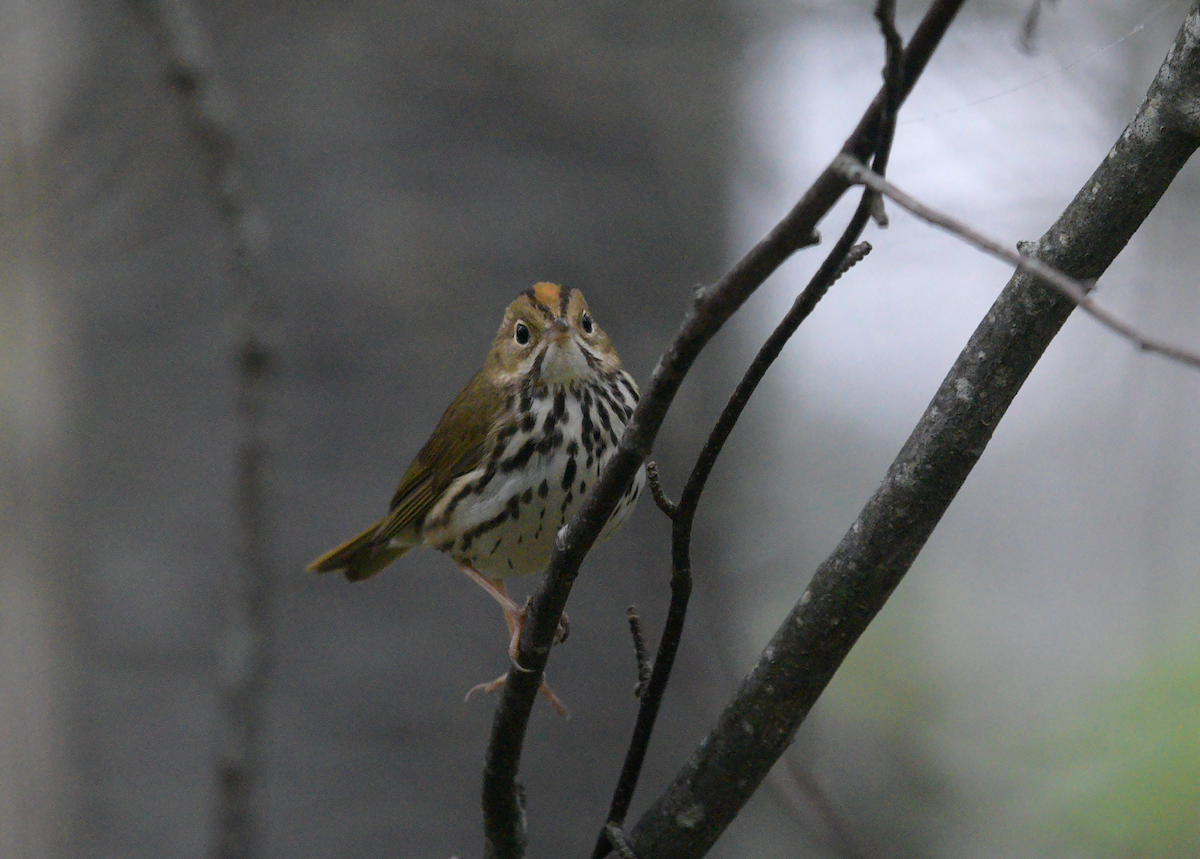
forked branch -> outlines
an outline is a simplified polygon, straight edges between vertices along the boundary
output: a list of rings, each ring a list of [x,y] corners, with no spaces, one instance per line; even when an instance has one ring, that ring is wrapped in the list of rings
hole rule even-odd
[[[995,240],[985,236],[964,223],[917,200],[853,158],[841,154],[835,161],[836,168],[850,181],[861,184],[889,198],[911,213],[999,259],[1009,262],[1025,272],[1038,276],[1087,313],[1114,332],[1133,343],[1140,350],[1154,353],[1195,368],[1200,368],[1200,354],[1185,349],[1148,336],[1097,304],[1088,294],[1094,287],[1094,281],[1089,283],[1077,280],[1025,253],[1013,251]],[[1023,251],[1026,245],[1022,244],[1017,250]]]
[[[855,642],[895,589],[976,463],[1020,386],[1075,307],[1075,303],[1023,269],[1015,274],[967,344],[879,487],[831,556],[824,561],[714,728],[673,782],[626,835],[633,852],[642,859],[696,859],[710,848],[790,743],[803,720]],[[1077,281],[1098,278],[1130,239],[1200,142],[1200,0],[1196,0],[1136,116],[1079,194],[1040,241],[1033,256]]]
[[[666,413],[690,367],[709,340],[766,278],[798,249],[812,243],[816,226],[851,185],[829,165],[790,213],[714,286],[699,290],[676,335],[663,354],[605,472],[567,529],[561,534],[547,570],[533,594],[529,618],[520,641],[520,662],[533,670],[512,676],[496,709],[485,765],[482,802],[484,819],[486,856],[498,859],[519,859],[525,843],[524,820],[516,778],[529,716],[558,623],[580,565],[639,466],[646,460]],[[912,88],[964,0],[934,0],[900,58],[903,74],[899,86],[885,84],[842,149],[860,159],[877,151],[881,125],[888,121],[887,114]]]
[[[602,859],[614,844],[608,830],[622,827],[637,784],[682,635],[692,586],[691,543],[694,519],[708,478],[728,439],[755,390],[788,341],[837,279],[870,252],[870,244],[855,245],[870,217],[885,221],[879,194],[868,189],[838,241],[787,314],[761,348],[723,410],[695,462],[678,504],[660,505],[672,520],[672,560],[671,601],[649,682],[645,690],[623,766],[610,806],[608,824],[597,840],[592,859]],[[895,0],[879,0],[875,10],[885,41],[884,89],[880,120],[871,163],[881,172],[886,169],[903,94],[903,45],[895,24]],[[656,470],[649,474],[652,492],[658,484]],[[659,486],[655,494],[656,501],[663,492]]]

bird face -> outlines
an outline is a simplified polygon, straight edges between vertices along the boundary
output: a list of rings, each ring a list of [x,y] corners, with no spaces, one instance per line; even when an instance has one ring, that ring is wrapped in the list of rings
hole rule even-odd
[[[614,372],[620,368],[620,361],[607,336],[593,320],[582,293],[577,290],[564,290],[556,284],[539,283],[519,296],[508,308],[493,345],[489,360],[495,362],[503,382],[527,376],[548,384],[561,386]]]

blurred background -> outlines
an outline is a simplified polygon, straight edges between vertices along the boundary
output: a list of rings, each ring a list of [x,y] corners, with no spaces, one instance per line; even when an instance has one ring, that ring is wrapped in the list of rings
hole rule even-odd
[[[580,287],[634,376],[645,381],[698,284],[713,281],[778,219],[834,153],[878,87],[882,50],[868,2],[486,3],[189,3],[220,79],[249,211],[236,234],[211,187],[152,4],[95,0],[6,0],[0,21],[0,857],[207,857],[221,838],[218,748],[227,732],[228,597],[247,570],[267,574],[262,681],[253,688],[256,856],[479,856],[479,781],[494,701],[461,695],[505,669],[505,633],[496,607],[438,553],[416,553],[362,585],[304,574],[304,563],[381,515],[400,475],[454,394],[479,366],[507,302],[537,279]],[[1052,344],[914,568],[847,662],[772,776],[712,855],[1169,857],[1200,854],[1200,527],[1200,374],[1145,356],[1080,316]],[[810,576],[856,515],[1010,272],[891,207],[892,227],[867,231],[876,252],[835,287],[765,381],[717,468],[698,521],[694,610],[634,811],[644,807],[691,752]],[[1029,0],[968,4],[903,111],[890,173],[901,187],[1007,242],[1038,238],[1079,189],[1135,110],[1188,8],[1184,0],[1064,0],[1044,5],[1031,45],[1019,44]],[[621,532],[589,557],[571,600],[572,637],[550,662],[549,679],[574,712],[567,722],[537,704],[522,766],[533,855],[582,855],[600,828],[636,711],[625,606],[636,603],[654,637],[666,611],[667,521],[646,503]],[[1099,299],[1134,325],[1195,348],[1200,320],[1200,169],[1190,164],[1100,285]],[[690,377],[655,448],[673,494],[743,366],[819,262],[811,251],[786,264],[718,337]],[[257,421],[237,408],[247,295],[268,360]],[[247,516],[243,444],[258,435],[263,449]],[[910,33],[924,4],[900,2],[901,32]],[[823,225],[828,244],[849,211],[841,206]],[[234,266],[239,234],[252,252],[244,270]]]

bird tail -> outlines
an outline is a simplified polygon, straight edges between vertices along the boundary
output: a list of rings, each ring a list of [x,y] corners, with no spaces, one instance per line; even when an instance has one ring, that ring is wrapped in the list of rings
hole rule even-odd
[[[391,541],[383,542],[379,541],[380,522],[314,560],[306,568],[309,572],[322,573],[343,571],[349,581],[360,581],[375,574],[408,551],[412,546],[395,546]]]

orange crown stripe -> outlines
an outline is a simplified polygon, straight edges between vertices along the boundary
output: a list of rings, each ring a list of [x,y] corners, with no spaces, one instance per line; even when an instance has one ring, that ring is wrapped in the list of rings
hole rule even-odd
[[[539,282],[533,286],[533,290],[535,299],[553,310],[557,310],[561,299],[561,286],[550,282]]]

